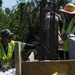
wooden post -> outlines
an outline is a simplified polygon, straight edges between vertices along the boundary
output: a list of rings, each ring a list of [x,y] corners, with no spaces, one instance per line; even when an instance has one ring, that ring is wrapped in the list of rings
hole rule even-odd
[[[16,75],[21,75],[21,42],[16,41],[18,42],[15,43],[15,63],[16,71]]]

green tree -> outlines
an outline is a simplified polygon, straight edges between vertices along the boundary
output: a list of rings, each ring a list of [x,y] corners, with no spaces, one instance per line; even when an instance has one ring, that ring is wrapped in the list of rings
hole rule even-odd
[[[10,9],[9,8],[5,8],[5,13],[8,17],[10,14]]]

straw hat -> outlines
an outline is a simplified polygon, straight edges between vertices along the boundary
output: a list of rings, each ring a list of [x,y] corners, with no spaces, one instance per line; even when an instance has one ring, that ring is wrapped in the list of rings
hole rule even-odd
[[[71,3],[69,3],[65,5],[64,9],[59,9],[60,12],[63,12],[71,14],[75,14],[75,5]]]

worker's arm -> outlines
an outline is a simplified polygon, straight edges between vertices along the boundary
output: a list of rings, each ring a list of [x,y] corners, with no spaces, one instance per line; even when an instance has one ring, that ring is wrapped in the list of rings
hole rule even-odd
[[[26,43],[24,47],[24,50],[27,54],[28,50],[32,49],[31,50],[36,48],[36,46],[32,44]]]
[[[4,64],[0,62],[0,70],[4,72],[8,70],[9,69],[11,68],[7,65],[2,65]]]
[[[25,49],[35,49],[35,45],[27,43],[26,44],[24,48]]]
[[[31,52],[32,52],[37,49],[35,49],[36,46],[32,44],[26,43],[22,43],[22,49],[23,47],[22,52],[22,60],[24,61],[28,60],[28,58]]]

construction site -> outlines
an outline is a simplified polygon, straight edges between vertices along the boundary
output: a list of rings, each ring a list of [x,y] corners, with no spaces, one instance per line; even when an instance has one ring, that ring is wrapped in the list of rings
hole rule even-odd
[[[9,73],[2,73],[2,72],[1,70],[0,75],[10,75],[8,74],[13,75],[75,75],[75,48],[74,49],[75,43],[75,39],[74,37],[68,38],[69,48],[69,59],[65,59],[63,47],[63,42],[59,35],[58,34],[60,31],[58,20],[60,16],[60,15],[56,13],[56,8],[55,1],[53,0],[49,1],[45,0],[41,0],[40,3],[40,27],[39,32],[40,32],[38,37],[37,38],[38,43],[39,43],[37,48],[38,54],[38,58],[35,59],[35,57],[34,52],[31,52],[30,55],[29,55],[27,60],[23,61],[21,55],[22,57],[21,52],[21,42],[17,41],[15,47],[15,68],[11,69],[10,69],[6,72],[11,72]],[[52,9],[47,7],[50,5],[53,7],[53,10],[50,10]],[[11,71],[12,70],[14,71]]]

